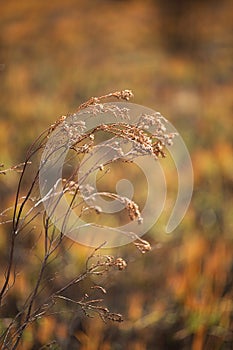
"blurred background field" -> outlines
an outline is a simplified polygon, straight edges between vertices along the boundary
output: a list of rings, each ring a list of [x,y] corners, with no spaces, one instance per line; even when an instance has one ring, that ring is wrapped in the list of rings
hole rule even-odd
[[[146,237],[156,249],[142,256],[130,246],[111,252],[127,258],[129,262],[127,270],[110,276],[104,283],[107,289],[106,302],[109,308],[124,315],[125,321],[121,324],[106,324],[96,319],[87,319],[80,313],[74,316],[67,311],[64,315],[46,317],[38,324],[27,329],[21,349],[38,349],[43,345],[58,339],[64,348],[76,349],[78,340],[84,344],[82,349],[195,349],[233,349],[233,185],[233,147],[232,143],[233,97],[233,65],[232,60],[233,2],[229,0],[215,1],[110,0],[88,1],[75,0],[48,2],[10,0],[1,4],[0,41],[0,73],[1,83],[0,106],[0,161],[6,168],[24,161],[26,150],[39,134],[60,116],[73,111],[88,98],[123,89],[132,89],[135,95],[133,102],[149,107],[162,113],[178,130],[186,143],[192,159],[194,172],[194,189],[192,201],[188,211],[180,226],[169,237],[163,231],[163,226],[160,222]],[[39,261],[28,253],[33,245],[33,232],[19,248],[19,254],[24,254],[27,259],[18,278],[17,293],[11,295],[11,302],[2,317],[12,317],[19,306],[22,298],[29,291]],[[5,176],[0,174],[0,212],[12,205],[19,175],[11,172]],[[84,247],[74,244],[65,254],[68,262],[66,273],[73,268],[81,270],[89,251]],[[7,229],[0,225],[0,270],[3,277],[8,248]],[[169,174],[169,166],[167,172],[168,189],[173,193],[176,188],[174,169]],[[164,220],[168,218],[171,205],[167,206]],[[41,247],[36,249],[39,256]],[[55,350],[57,345],[51,345]]]

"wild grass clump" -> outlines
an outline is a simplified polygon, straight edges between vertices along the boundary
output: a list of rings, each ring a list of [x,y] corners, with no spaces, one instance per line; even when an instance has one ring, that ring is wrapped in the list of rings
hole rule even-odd
[[[122,205],[129,221],[135,221],[140,225],[143,219],[139,205],[133,200],[115,193],[106,191],[93,192],[92,186],[87,183],[89,174],[99,169],[106,176],[108,166],[120,158],[127,162],[133,162],[137,156],[149,155],[156,159],[165,157],[165,148],[172,143],[173,135],[166,134],[163,118],[160,114],[152,115],[141,115],[137,124],[130,125],[127,108],[121,108],[113,104],[102,104],[102,101],[111,98],[128,101],[133,95],[130,90],[124,90],[93,98],[80,105],[74,115],[62,116],[38,137],[28,150],[24,162],[5,170],[1,163],[0,175],[6,175],[11,171],[16,171],[20,173],[13,207],[1,213],[1,225],[5,226],[9,250],[5,267],[1,277],[0,304],[2,311],[0,329],[0,342],[2,349],[15,349],[21,346],[26,348],[28,331],[33,338],[33,346],[41,347],[45,345],[38,338],[41,320],[52,315],[56,318],[74,316],[81,310],[87,316],[99,315],[103,321],[122,322],[123,318],[121,314],[110,311],[104,304],[104,296],[107,292],[105,288],[91,278],[105,275],[110,273],[114,270],[123,271],[127,266],[127,262],[121,257],[102,253],[105,242],[90,252],[82,271],[76,267],[77,259],[69,253],[71,248],[76,244],[67,238],[63,230],[58,230],[56,225],[46,211],[42,202],[49,199],[55,207],[59,202],[53,203],[52,193],[48,191],[45,197],[41,198],[39,190],[39,175],[45,164],[35,166],[45,149],[50,136],[55,134],[58,129],[68,141],[69,154],[64,165],[68,170],[62,181],[62,191],[58,200],[66,196],[69,204],[69,210],[62,215],[63,225],[65,229],[67,216],[74,209],[80,219],[88,213],[102,216],[102,208],[95,204],[95,199],[97,195],[109,200],[116,200]],[[81,161],[85,156],[89,157],[94,150],[103,147],[95,141],[107,134],[108,145],[116,156],[104,163],[98,160],[81,178],[77,177]],[[80,111],[92,115],[109,112],[120,118],[120,122],[112,123],[103,123],[90,130],[85,131],[85,123],[77,118],[74,124],[67,122],[68,117],[77,117]],[[131,236],[134,245],[142,254],[151,250],[149,242],[142,239],[133,232],[122,232]],[[131,147],[127,154],[122,149],[117,139],[130,143]],[[50,154],[57,151],[61,146],[59,142],[54,142],[49,150]],[[59,346],[59,336],[48,340],[51,344]],[[153,123],[157,128],[153,135],[148,132],[148,128]],[[14,302],[18,292],[18,302]]]

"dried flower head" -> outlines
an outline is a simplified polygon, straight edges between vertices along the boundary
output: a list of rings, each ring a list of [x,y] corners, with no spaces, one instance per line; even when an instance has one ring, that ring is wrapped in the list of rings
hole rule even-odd
[[[137,241],[134,242],[134,244],[140,252],[144,254],[145,253],[151,251],[151,246],[149,242],[140,238],[138,238]]]
[[[125,260],[121,258],[117,258],[115,262],[116,265],[120,271],[125,269],[127,266],[127,264]]]

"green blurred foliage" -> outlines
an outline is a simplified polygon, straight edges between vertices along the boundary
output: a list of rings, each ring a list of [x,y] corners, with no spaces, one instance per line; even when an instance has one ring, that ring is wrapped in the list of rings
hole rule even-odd
[[[131,247],[122,248],[117,254],[128,256],[130,263],[127,271],[112,277],[107,297],[108,304],[124,314],[126,321],[120,326],[105,325],[97,320],[83,320],[85,331],[79,329],[79,320],[75,319],[71,328],[69,316],[60,317],[50,316],[28,329],[21,349],[36,349],[55,338],[61,339],[68,344],[75,337],[85,344],[84,349],[230,349],[233,341],[232,328],[233,220],[233,159],[232,136],[233,89],[232,42],[233,4],[231,0],[215,1],[165,1],[155,0],[95,1],[87,2],[79,0],[48,2],[11,0],[1,4],[0,43],[1,47],[0,60],[1,91],[0,98],[0,131],[1,163],[8,167],[24,160],[26,149],[43,130],[60,116],[73,111],[89,97],[127,88],[132,89],[135,95],[134,102],[157,109],[169,119],[183,137],[190,152],[193,164],[195,180],[192,203],[182,223],[171,236],[166,237],[160,222],[147,237],[152,243],[162,242],[161,248],[152,250],[147,256],[139,257]],[[30,286],[38,268],[39,259],[27,253],[34,242],[30,232],[18,248],[19,254],[27,254],[27,268],[22,257],[18,266],[24,267],[18,282],[18,294],[12,296],[12,314]],[[11,173],[6,176],[0,174],[1,209],[12,206],[18,175]],[[60,251],[70,263],[66,266],[66,274],[75,267],[81,269],[88,252],[85,248],[73,244],[70,251]],[[2,275],[7,253],[7,230],[0,226],[0,256]],[[168,171],[168,187],[172,192],[176,187],[173,174]],[[168,218],[170,205],[166,206],[164,222]],[[42,246],[38,245],[37,252],[39,257]]]

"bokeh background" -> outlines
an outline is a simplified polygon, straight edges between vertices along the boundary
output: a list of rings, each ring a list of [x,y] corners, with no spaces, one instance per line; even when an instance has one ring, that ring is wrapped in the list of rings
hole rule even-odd
[[[233,2],[229,0],[216,1],[122,0],[98,0],[88,1],[74,0],[47,2],[10,0],[1,3],[0,42],[0,75],[1,83],[0,106],[0,161],[6,168],[23,161],[28,147],[39,134],[60,116],[75,110],[79,104],[91,97],[122,89],[132,89],[135,96],[133,102],[158,110],[177,128],[186,143],[192,159],[195,179],[193,197],[187,214],[178,228],[169,237],[164,234],[159,223],[146,237],[156,249],[140,257],[130,246],[117,253],[128,257],[129,264],[126,271],[111,276],[105,285],[108,290],[106,301],[108,307],[124,315],[125,321],[121,325],[105,324],[96,318],[87,320],[82,314],[67,314],[45,317],[36,327],[30,326],[23,340],[22,349],[36,349],[57,339],[63,348],[78,349],[78,340],[85,344],[82,349],[194,349],[233,349],[233,258],[233,181],[232,121],[233,117],[233,67],[232,60]],[[33,244],[33,235],[31,241],[18,249],[26,255],[29,263],[22,266],[16,293],[11,296],[11,305],[3,317],[11,317],[16,311],[21,299],[29,290],[39,261],[30,256],[28,250]],[[12,205],[17,185],[17,174],[10,173],[0,176],[1,211]],[[70,270],[81,268],[87,254],[86,248],[74,244],[69,252]],[[0,224],[0,258],[2,279],[8,248],[7,230]],[[168,186],[173,192],[175,175],[168,170]],[[50,348],[59,349],[58,345],[54,344]]]

